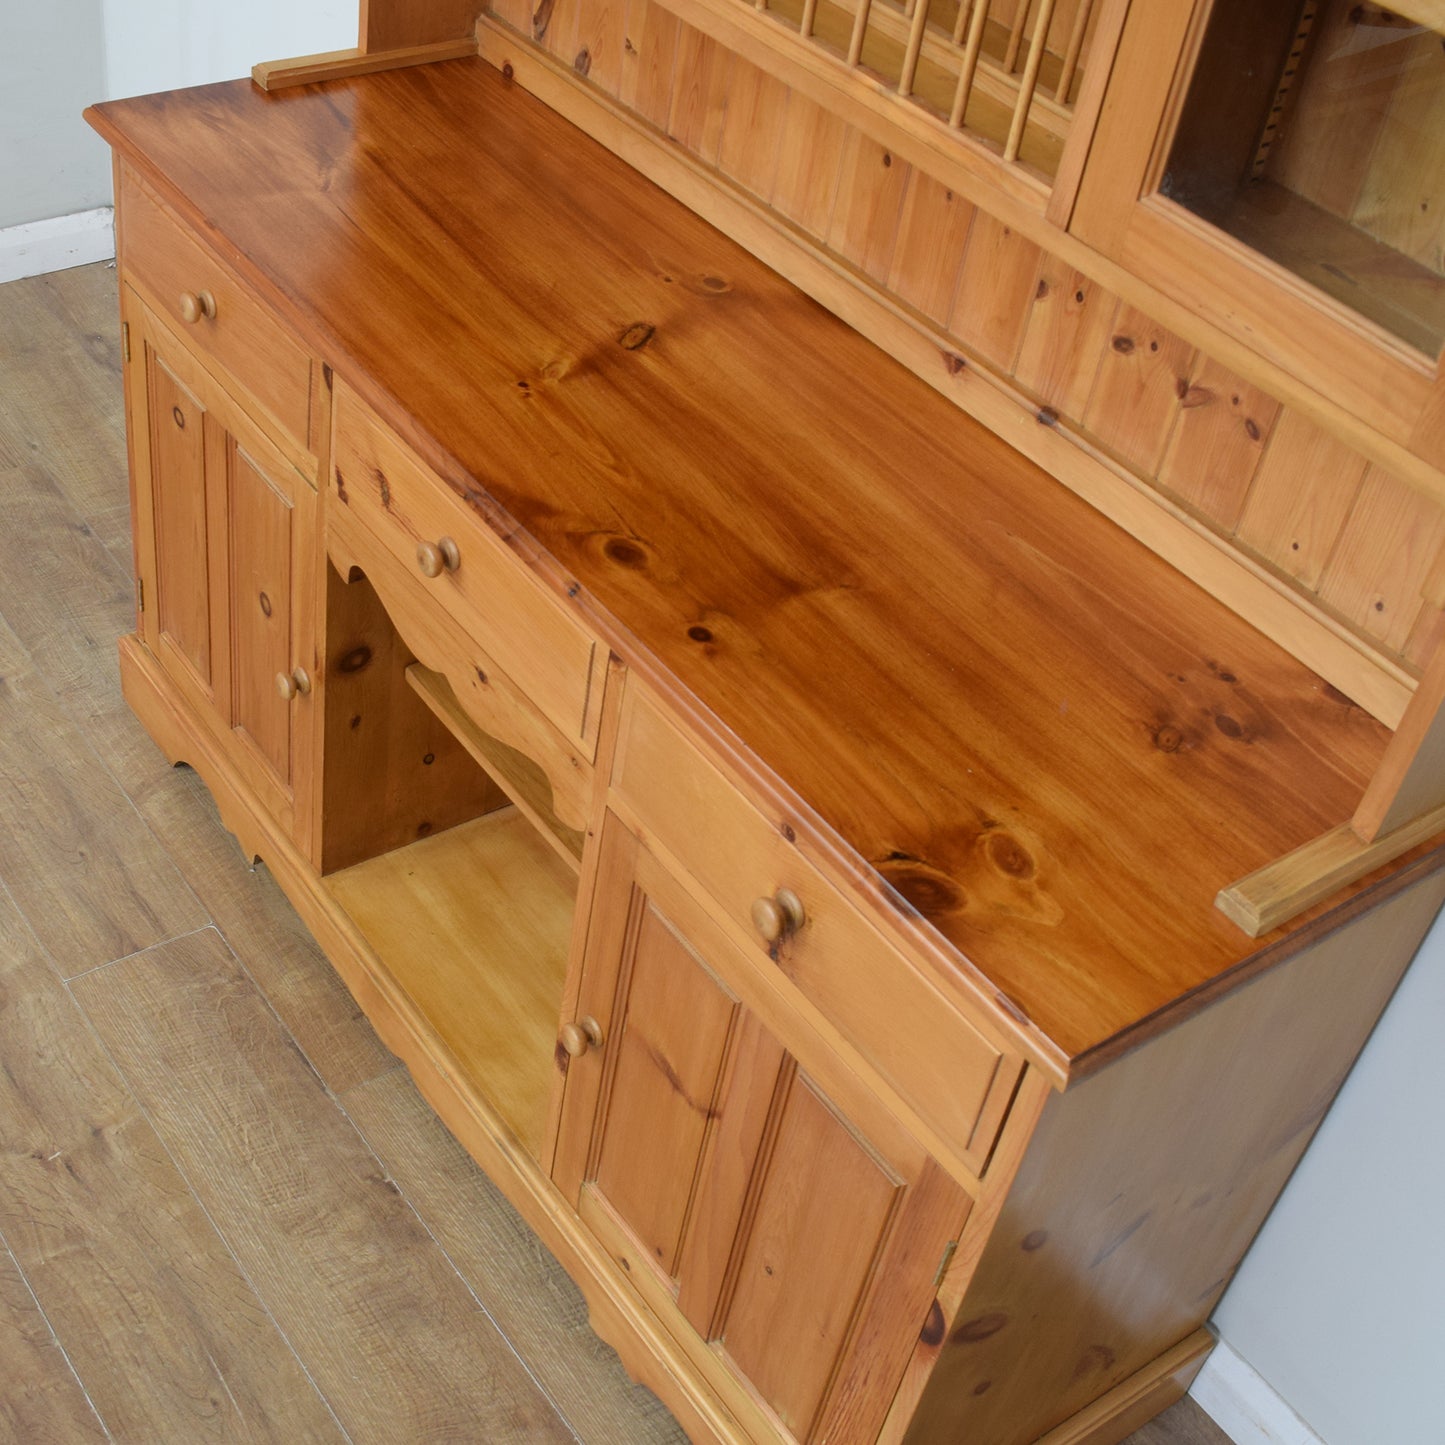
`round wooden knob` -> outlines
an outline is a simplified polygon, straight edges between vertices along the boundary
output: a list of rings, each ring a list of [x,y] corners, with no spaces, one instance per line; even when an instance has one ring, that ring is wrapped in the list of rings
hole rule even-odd
[[[197,293],[183,292],[179,300],[179,309],[183,320],[189,324],[196,324],[203,318],[213,319],[217,313],[216,300],[211,292],[204,290]]]
[[[585,1016],[580,1020],[563,1025],[559,1035],[563,1048],[571,1058],[579,1058],[586,1054],[590,1048],[602,1045],[603,1039],[601,1027],[593,1017]]]
[[[309,675],[303,667],[297,666],[291,674],[277,673],[276,684],[278,692],[284,700],[289,701],[295,698],[298,694],[303,695],[309,693],[312,685]]]
[[[454,540],[447,535],[435,542],[425,541],[418,543],[416,550],[416,559],[420,571],[429,578],[439,577],[445,571],[455,571],[460,565],[459,550]]]
[[[762,938],[770,944],[778,942],[801,929],[805,921],[805,912],[801,899],[789,889],[781,888],[773,895],[759,898],[752,904],[751,915],[755,927]]]

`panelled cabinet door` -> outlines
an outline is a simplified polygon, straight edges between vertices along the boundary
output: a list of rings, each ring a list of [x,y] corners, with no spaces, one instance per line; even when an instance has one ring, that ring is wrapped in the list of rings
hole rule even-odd
[[[271,814],[299,839],[306,838],[312,807],[302,779],[309,775],[315,708],[316,497],[314,491],[190,354],[127,289],[123,293],[123,312],[131,337],[129,392],[142,636],[183,694],[226,740],[231,759]]]
[[[750,1003],[749,964],[686,891],[615,818],[608,816],[578,1012],[594,1046],[569,1061],[554,1169],[556,1181],[654,1306],[664,1311],[733,1409],[760,1437],[835,1442],[874,1440],[932,1304],[938,1270],[967,1212],[966,1195],[862,1086],[823,1085],[803,1060],[786,1050]]]

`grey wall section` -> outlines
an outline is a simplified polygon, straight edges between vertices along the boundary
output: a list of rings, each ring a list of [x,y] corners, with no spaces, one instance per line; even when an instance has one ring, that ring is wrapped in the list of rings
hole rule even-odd
[[[345,47],[356,44],[357,0],[252,0],[239,4],[202,0],[0,0],[0,229],[111,204],[110,152],[80,117],[85,106],[102,99],[244,76],[255,61]]]
[[[358,0],[191,0],[99,0],[104,13],[107,61],[107,96],[120,97],[246,76],[256,62],[355,46],[357,42]],[[0,0],[1,5],[21,0]]]
[[[82,109],[104,94],[105,76],[102,0],[0,0],[0,228],[109,205],[111,188],[109,152],[81,119]]]
[[[1445,1440],[1439,1385],[1445,1352],[1445,1091],[1441,1065],[1445,1026],[1445,922],[1444,915],[1427,938],[1350,1078],[1218,1309],[1214,1322],[1224,1338],[1328,1445],[1375,1445]]]

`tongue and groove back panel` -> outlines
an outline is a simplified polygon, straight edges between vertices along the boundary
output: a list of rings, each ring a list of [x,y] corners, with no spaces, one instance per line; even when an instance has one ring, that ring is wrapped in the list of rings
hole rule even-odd
[[[912,322],[1026,416],[1075,444],[1043,463],[1393,726],[1440,634],[1438,607],[1421,598],[1445,535],[1445,481],[1436,467],[1369,432],[1375,418],[1296,393],[1293,376],[1227,346],[1198,345],[1160,319],[1170,310],[1096,255],[1080,270],[1081,248],[1051,222],[1066,220],[1125,5],[933,0],[909,101],[898,97],[916,5],[865,4],[859,68],[846,71],[855,9],[818,0],[592,0],[495,0],[482,14],[482,52],[552,100],[557,79],[538,70],[544,61],[646,128],[720,190],[734,194],[834,268],[847,284]],[[984,18],[968,112],[954,147],[927,122],[948,116],[974,22]],[[1012,109],[1027,75],[1031,40],[1042,23],[1046,39],[1018,158],[1005,161]],[[958,381],[954,398],[972,410],[979,391]],[[1428,153],[1417,155],[1405,187],[1420,184]],[[1146,523],[1135,522],[1141,497],[1156,505]],[[951,390],[935,351],[933,385]],[[800,22],[813,26],[811,48],[796,33]],[[569,105],[571,117],[592,129],[587,113]],[[1067,105],[1057,97],[1068,64]]]

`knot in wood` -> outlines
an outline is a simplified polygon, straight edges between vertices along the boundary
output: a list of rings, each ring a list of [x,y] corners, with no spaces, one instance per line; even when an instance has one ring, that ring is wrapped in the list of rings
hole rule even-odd
[[[655,335],[656,328],[652,324],[641,321],[637,321],[628,326],[618,338],[619,343],[625,350],[638,351],[645,347]]]

